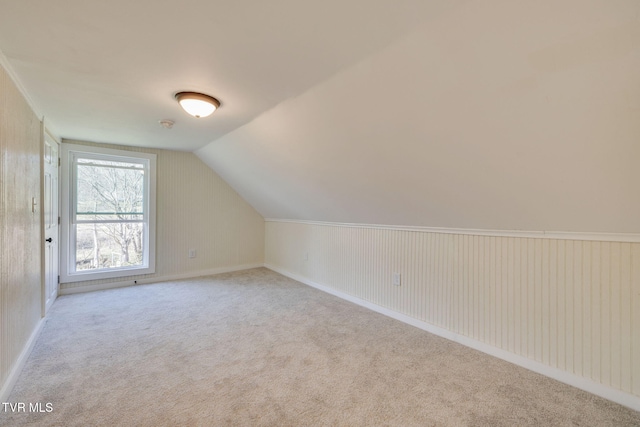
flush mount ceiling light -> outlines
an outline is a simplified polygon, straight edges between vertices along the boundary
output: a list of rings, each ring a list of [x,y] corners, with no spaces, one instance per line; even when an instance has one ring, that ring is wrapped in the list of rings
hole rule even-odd
[[[220,106],[220,102],[211,96],[195,92],[180,92],[175,94],[175,98],[180,104],[183,109],[189,114],[197,118],[206,117],[212,114]]]

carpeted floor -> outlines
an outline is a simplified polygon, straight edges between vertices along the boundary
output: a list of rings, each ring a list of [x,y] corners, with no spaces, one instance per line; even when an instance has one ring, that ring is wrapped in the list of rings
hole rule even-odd
[[[529,425],[640,426],[639,413],[383,316],[301,284],[263,268],[210,277],[60,297],[51,310],[50,317],[11,396],[9,402],[41,403],[43,412],[0,413],[0,425],[85,426],[331,426]]]

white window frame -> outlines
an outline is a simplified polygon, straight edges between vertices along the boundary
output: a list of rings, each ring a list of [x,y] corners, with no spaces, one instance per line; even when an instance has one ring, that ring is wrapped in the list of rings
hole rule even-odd
[[[62,206],[61,219],[61,259],[60,282],[65,283],[131,276],[155,273],[156,209],[156,154],[111,149],[102,147],[78,145],[63,143],[61,161]],[[75,182],[75,176],[74,159],[86,157],[103,160],[124,162],[145,163],[145,196],[144,201],[145,205],[143,218],[144,228],[144,245],[145,251],[142,266],[131,266],[96,270],[92,271],[88,270],[75,271],[75,240],[74,236]]]

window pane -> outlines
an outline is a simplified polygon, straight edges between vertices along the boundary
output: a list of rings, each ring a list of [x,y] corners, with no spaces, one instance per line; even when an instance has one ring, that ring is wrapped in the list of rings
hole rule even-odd
[[[115,168],[77,164],[77,206],[78,220],[105,220],[113,218],[124,220],[140,220],[143,213],[144,199],[144,170],[139,170]]]
[[[117,268],[129,266],[143,266],[143,258],[144,226],[142,222],[136,223],[76,224],[76,271]]]

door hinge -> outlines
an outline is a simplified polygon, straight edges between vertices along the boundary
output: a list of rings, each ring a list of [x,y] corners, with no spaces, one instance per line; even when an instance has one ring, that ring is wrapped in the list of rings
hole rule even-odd
[[[58,217],[58,224],[59,226],[61,222],[61,218],[59,215]]]
[[[60,277],[58,274],[57,279],[58,285],[60,282]]]
[[[58,161],[58,165],[60,168],[61,164],[61,159],[59,156]]]

